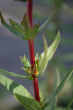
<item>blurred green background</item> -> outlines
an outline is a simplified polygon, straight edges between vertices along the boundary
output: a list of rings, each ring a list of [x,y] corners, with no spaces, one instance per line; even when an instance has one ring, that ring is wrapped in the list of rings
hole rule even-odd
[[[49,63],[46,71],[40,79],[39,77],[39,85],[41,92],[42,90],[45,95],[43,96],[46,97],[52,93],[53,86],[55,77],[55,73],[58,72],[59,74],[59,79],[58,83],[60,83],[63,78],[66,74],[69,68],[71,68],[73,64],[73,0],[33,0],[34,2],[34,10],[33,15],[34,19],[34,23],[40,23],[40,26],[48,17],[52,13],[52,9],[53,7],[54,12],[53,16],[50,21],[48,25],[41,33],[37,35],[35,41],[34,40],[35,46],[35,54],[38,50],[40,54],[44,49],[43,41],[42,37],[43,33],[45,34],[47,41],[47,42],[49,46],[56,36],[56,35],[59,29],[61,33],[61,38],[59,46],[53,58]],[[19,56],[23,56],[24,54],[25,53],[29,59],[29,52],[28,43],[27,41],[23,41],[12,34],[0,24],[0,68],[17,73],[21,74],[25,74],[23,70],[20,69],[22,66]],[[17,2],[13,0],[0,0],[0,12],[1,10],[7,22],[9,18],[11,18],[19,22],[21,21],[24,14],[26,11],[26,6],[27,4],[23,2]],[[65,85],[63,89],[57,97],[57,105],[56,110],[67,110],[67,106],[71,105],[69,110],[72,110],[73,108],[73,74],[72,76],[68,82]],[[0,86],[0,110],[24,110],[24,108],[16,102],[10,93],[1,85]],[[15,81],[19,82],[25,86],[32,94],[33,96],[33,91],[32,82],[31,82],[27,80],[22,80],[14,78]]]

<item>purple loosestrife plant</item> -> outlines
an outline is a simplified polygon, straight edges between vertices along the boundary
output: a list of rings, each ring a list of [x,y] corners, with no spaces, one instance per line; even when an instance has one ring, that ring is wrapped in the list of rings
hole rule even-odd
[[[10,24],[6,23],[6,22],[3,17],[1,11],[0,14],[0,20],[3,26],[5,27],[11,32],[15,35],[19,37],[24,40],[28,40],[29,49],[30,63],[29,61],[25,55],[22,57],[21,56],[21,60],[23,64],[23,68],[27,74],[26,76],[20,75],[11,72],[5,71],[7,70],[0,69],[0,82],[4,87],[5,85],[6,89],[10,91],[16,99],[18,101],[27,109],[25,110],[48,110],[49,105],[54,102],[56,101],[56,97],[59,92],[60,92],[63,87],[65,83],[69,78],[71,75],[73,71],[73,68],[68,72],[60,84],[57,87],[57,73],[56,76],[56,83],[54,85],[54,89],[51,95],[46,98],[44,97],[43,103],[42,104],[41,99],[39,92],[38,81],[38,77],[40,77],[45,71],[49,61],[51,60],[58,46],[60,39],[60,33],[59,31],[55,39],[52,44],[48,47],[47,45],[47,41],[46,40],[44,36],[44,52],[42,52],[39,56],[38,51],[35,56],[34,49],[34,41],[36,34],[37,34],[47,26],[49,22],[50,18],[50,16],[41,26],[38,24],[33,24],[33,0],[23,0],[25,1],[23,2],[27,2],[27,11],[24,15],[23,19],[22,20],[19,24],[11,19],[9,19]],[[27,89],[21,85],[17,83],[13,80],[4,76],[4,74],[19,78],[24,79],[28,79],[32,81],[33,81],[34,94],[35,98],[31,95]],[[52,110],[51,108],[50,110]]]

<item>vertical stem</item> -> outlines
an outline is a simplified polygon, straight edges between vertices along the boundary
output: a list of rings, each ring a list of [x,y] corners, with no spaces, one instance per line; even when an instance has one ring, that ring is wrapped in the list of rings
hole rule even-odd
[[[36,77],[37,71],[35,69],[34,74],[32,77],[33,77],[33,82],[34,92],[35,98],[39,103],[40,101],[39,90],[38,83],[38,79]],[[28,0],[27,7],[27,13],[31,27],[32,29],[33,25],[33,0]],[[31,68],[32,70],[35,64],[35,60],[34,49],[34,41],[32,40],[30,40],[28,41],[29,47],[30,59],[32,67]]]

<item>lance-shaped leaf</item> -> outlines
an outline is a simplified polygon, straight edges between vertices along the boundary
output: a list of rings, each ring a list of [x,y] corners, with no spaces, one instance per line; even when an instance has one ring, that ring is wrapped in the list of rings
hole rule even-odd
[[[38,102],[33,99],[29,99],[28,97],[28,101],[26,97],[25,99],[24,97],[17,94],[15,94],[15,96],[24,107],[26,106],[24,105],[28,105],[26,107],[27,110],[42,110],[42,108]],[[26,102],[27,102],[27,103],[26,104]]]
[[[53,15],[52,11],[51,14],[47,19],[39,28],[38,32],[42,31],[48,24],[51,19]]]
[[[23,56],[25,57],[21,57],[20,55],[21,61],[23,63],[24,67],[20,68],[26,71],[30,76],[31,74],[30,75],[31,71],[31,67],[30,63],[25,55]]]
[[[1,69],[0,70],[0,74],[4,74],[18,78],[25,79],[32,79],[32,77],[28,76],[19,75],[12,72],[9,72],[5,70]]]
[[[45,65],[48,65],[46,63],[48,59],[47,59],[47,52],[49,52],[47,50],[48,49],[47,42],[44,36],[43,39],[44,40],[44,49],[45,51],[44,51],[44,55],[41,54],[39,58],[38,66],[39,65],[39,73],[41,74],[42,73],[45,71],[46,68]],[[41,65],[42,64],[42,65]],[[40,66],[41,66],[41,67]]]
[[[0,18],[1,22],[3,25],[4,26],[11,32],[17,36],[23,39],[27,40],[34,39],[36,34],[38,33],[39,25],[35,25],[31,28],[27,14],[25,14],[22,21],[21,20],[21,24],[19,24],[11,19],[9,19],[10,24],[11,25],[7,24],[2,15],[0,11]]]
[[[11,32],[15,35],[21,38],[22,39],[24,39],[24,34],[19,32],[12,27],[11,25],[7,24],[3,17],[1,11],[0,13],[0,19],[3,26],[5,27]]]
[[[49,60],[50,61],[51,60],[58,46],[60,39],[60,32],[58,32],[57,36],[51,45],[47,48],[45,48],[45,52],[42,53],[39,57],[38,65],[39,71],[40,74],[44,72],[47,66]],[[44,45],[47,46],[47,45],[48,44]],[[46,42],[45,41],[45,43],[46,43]]]
[[[31,67],[30,63],[25,55],[22,57],[20,56],[22,64],[23,62],[24,67]]]
[[[61,91],[64,86],[66,82],[71,76],[73,72],[73,66],[72,69],[69,70],[69,71],[63,79],[59,85],[51,95],[50,97],[49,95],[49,97],[46,101],[43,108],[45,108],[51,101],[52,99],[53,101],[54,97],[56,97],[60,91]]]
[[[17,100],[27,109],[25,110],[42,110],[40,105],[31,95],[27,90],[26,88],[25,88],[21,85],[8,78],[7,77],[2,75],[1,73],[0,76],[0,82],[5,88],[6,86],[6,89],[12,93],[16,99]]]
[[[9,21],[13,28],[17,31],[23,34],[24,34],[24,30],[21,24],[19,24],[11,19],[9,19]]]

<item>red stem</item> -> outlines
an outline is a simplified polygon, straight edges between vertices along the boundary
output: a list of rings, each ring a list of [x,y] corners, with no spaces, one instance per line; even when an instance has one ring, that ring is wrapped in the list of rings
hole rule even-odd
[[[36,77],[37,71],[35,69],[34,74],[32,77],[33,77],[33,84],[34,90],[35,98],[39,103],[40,101],[39,90],[38,83],[38,79]],[[27,13],[31,27],[32,29],[33,25],[33,0],[28,0],[27,7]],[[34,41],[33,40],[29,40],[28,43],[29,43],[29,47],[30,59],[32,67],[32,70],[35,64],[35,60],[34,49]]]

